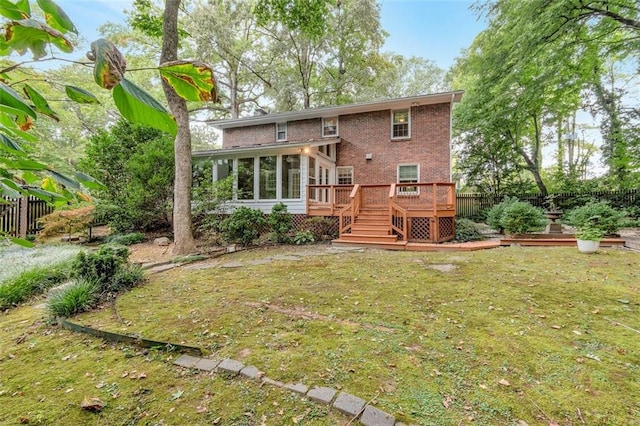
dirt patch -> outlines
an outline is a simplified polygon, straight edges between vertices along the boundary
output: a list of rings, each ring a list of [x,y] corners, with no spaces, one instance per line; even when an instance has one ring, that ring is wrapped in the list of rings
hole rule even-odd
[[[158,246],[150,242],[146,243],[140,243],[129,246],[130,254],[129,260],[134,263],[158,263],[169,262],[175,257],[173,254],[173,244],[166,246]]]

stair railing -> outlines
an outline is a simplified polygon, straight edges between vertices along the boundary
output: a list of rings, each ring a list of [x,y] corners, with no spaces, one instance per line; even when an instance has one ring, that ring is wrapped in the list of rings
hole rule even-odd
[[[395,183],[391,185],[389,193],[389,221],[391,225],[392,232],[394,232],[400,237],[402,241],[407,241],[407,210],[399,206],[396,202],[396,196],[397,192]]]
[[[347,233],[355,222],[355,219],[359,212],[362,198],[360,184],[355,184],[350,194],[350,200],[349,204],[338,212],[339,218],[339,231],[340,235]]]

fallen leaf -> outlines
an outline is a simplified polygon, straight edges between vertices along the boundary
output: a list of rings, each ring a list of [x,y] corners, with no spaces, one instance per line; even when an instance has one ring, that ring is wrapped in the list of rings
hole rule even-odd
[[[556,329],[561,329],[561,326],[557,325],[552,325],[551,328]]]
[[[179,390],[172,394],[172,395],[170,399],[172,401],[179,399],[183,394],[184,392],[183,390]]]
[[[488,389],[487,388],[487,386],[483,384],[480,384],[479,387],[484,390]]]
[[[105,405],[103,401],[102,402],[99,398],[93,397],[89,398],[85,396],[82,401],[81,406],[84,410],[95,412],[99,412],[103,409]]]
[[[28,417],[21,417],[20,420],[19,420],[21,424],[28,424],[30,421]]]
[[[573,333],[579,336],[583,334],[581,332],[577,330],[573,330]]]
[[[508,380],[502,379],[498,381],[499,384],[505,386],[510,386],[510,382],[506,381]]]
[[[197,409],[197,413],[200,414],[205,413],[209,410],[204,406],[198,406]]]

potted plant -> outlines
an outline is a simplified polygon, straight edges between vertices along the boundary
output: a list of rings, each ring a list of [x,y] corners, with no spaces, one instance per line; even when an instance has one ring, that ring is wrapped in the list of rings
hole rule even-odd
[[[575,228],[579,251],[587,253],[593,253],[599,246],[599,241],[606,235],[613,234],[619,230],[624,213],[613,208],[606,202],[591,202],[570,211],[565,215],[566,222]],[[590,246],[589,251],[584,251],[580,249],[586,245]],[[597,246],[594,248],[595,242],[597,242]]]
[[[577,228],[575,235],[579,252],[588,254],[596,252],[599,248],[600,240],[605,236],[604,231],[598,227],[593,225],[585,224]]]

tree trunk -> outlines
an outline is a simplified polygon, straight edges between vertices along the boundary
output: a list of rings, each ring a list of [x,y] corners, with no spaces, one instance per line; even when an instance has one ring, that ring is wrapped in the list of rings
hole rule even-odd
[[[171,87],[163,80],[162,85],[170,109],[176,120],[178,129],[174,145],[175,169],[173,219],[174,246],[173,253],[177,255],[185,255],[195,251],[195,244],[192,233],[191,204],[192,171],[191,150],[191,140],[188,111],[186,101],[177,95]],[[162,49],[160,59],[160,63],[177,60],[178,36],[177,20],[180,0],[166,0],[163,21]]]

